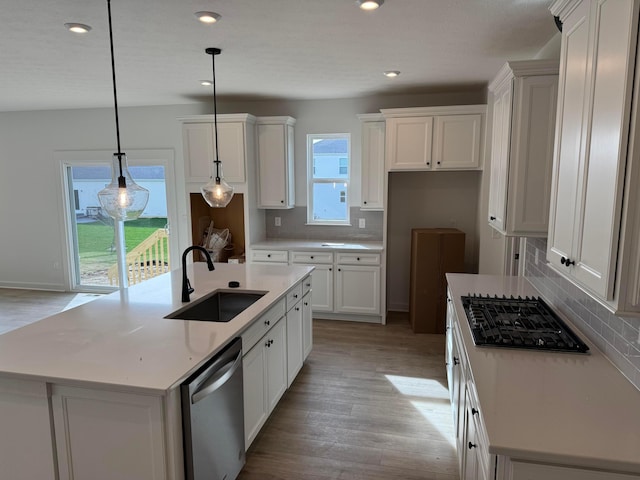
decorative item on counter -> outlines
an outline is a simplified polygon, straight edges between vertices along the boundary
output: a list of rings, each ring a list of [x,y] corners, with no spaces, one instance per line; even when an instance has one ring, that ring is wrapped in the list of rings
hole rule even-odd
[[[115,220],[120,221],[132,220],[138,218],[142,213],[147,204],[149,196],[149,191],[135,183],[128,170],[126,154],[121,151],[117,97],[115,66],[110,0],[107,0],[111,59],[115,116],[117,145],[118,152],[113,154],[112,165],[112,182],[98,193],[98,198],[103,210]]]
[[[214,262],[222,261],[221,252],[231,246],[231,250],[233,250],[233,246],[231,245],[231,235],[228,228],[220,229],[215,229],[213,219],[210,223],[208,228],[203,232],[203,241],[202,246],[207,250]]]
[[[220,48],[208,48],[204,51],[212,56],[213,74],[213,79],[212,83],[213,87],[214,123],[215,145],[215,159],[213,163],[215,166],[215,178],[212,172],[210,181],[201,188],[202,195],[206,202],[212,207],[222,208],[227,206],[231,200],[234,192],[232,187],[222,178],[221,163],[219,156],[217,118],[216,79],[215,81],[215,56],[221,53]]]

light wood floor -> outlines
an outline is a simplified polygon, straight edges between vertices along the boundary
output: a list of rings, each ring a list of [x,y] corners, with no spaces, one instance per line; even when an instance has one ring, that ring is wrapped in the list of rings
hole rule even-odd
[[[321,480],[458,479],[452,417],[446,384],[444,361],[444,335],[413,334],[406,318],[389,319],[387,326],[335,321],[314,320],[314,348],[297,379],[287,392],[248,452],[246,466],[239,476],[239,480]]]
[[[458,480],[452,417],[446,386],[444,362],[444,335],[412,334],[406,315],[389,318],[387,326],[339,321],[314,320],[314,348],[293,385],[286,393],[248,452],[246,465],[238,480]],[[60,311],[76,298],[76,294],[7,289],[0,289],[0,333],[40,319]]]

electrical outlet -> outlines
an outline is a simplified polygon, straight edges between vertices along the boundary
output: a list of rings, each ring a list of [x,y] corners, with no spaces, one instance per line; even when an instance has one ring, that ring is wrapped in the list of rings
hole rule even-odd
[[[536,247],[535,251],[535,255],[534,260],[535,265],[538,265],[539,261],[539,251]]]
[[[281,217],[275,217],[275,225],[276,227],[280,227],[281,225]]]
[[[358,227],[362,229],[366,227],[366,223],[365,218],[359,218],[359,222]]]

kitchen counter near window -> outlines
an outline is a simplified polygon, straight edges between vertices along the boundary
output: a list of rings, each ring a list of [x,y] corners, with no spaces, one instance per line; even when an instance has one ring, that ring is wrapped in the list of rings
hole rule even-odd
[[[481,275],[446,274],[469,366],[469,373],[477,391],[479,406],[486,429],[489,453],[531,462],[576,466],[620,472],[640,473],[640,393],[603,354],[570,322],[563,318],[590,348],[589,355],[483,347],[475,347],[460,297],[467,294],[512,295],[540,295],[525,278]]]
[[[357,251],[379,252],[383,251],[383,246],[382,242],[365,241],[361,242],[356,240],[328,240],[324,241],[299,239],[268,239],[251,244],[251,248],[260,249],[295,250],[311,250],[315,251],[319,250],[340,251]]]

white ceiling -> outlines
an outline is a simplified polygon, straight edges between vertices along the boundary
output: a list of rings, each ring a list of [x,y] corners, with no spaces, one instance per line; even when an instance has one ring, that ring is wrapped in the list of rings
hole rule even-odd
[[[198,80],[211,78],[211,57],[204,52],[206,47],[222,48],[222,54],[216,57],[217,95],[248,99],[273,98],[302,99],[344,98],[380,94],[420,93],[457,90],[485,85],[506,60],[531,59],[557,31],[548,8],[551,0],[387,0],[377,12],[362,12],[352,0],[111,0],[119,106],[192,104],[210,98],[212,88],[200,86]],[[106,0],[0,0],[0,111],[104,107],[113,105],[110,65]],[[195,19],[195,11],[210,10],[223,15],[218,23],[206,26]],[[72,34],[64,28],[66,21],[92,25],[92,31],[84,35]],[[383,70],[401,70],[400,77],[391,80],[382,75]]]

